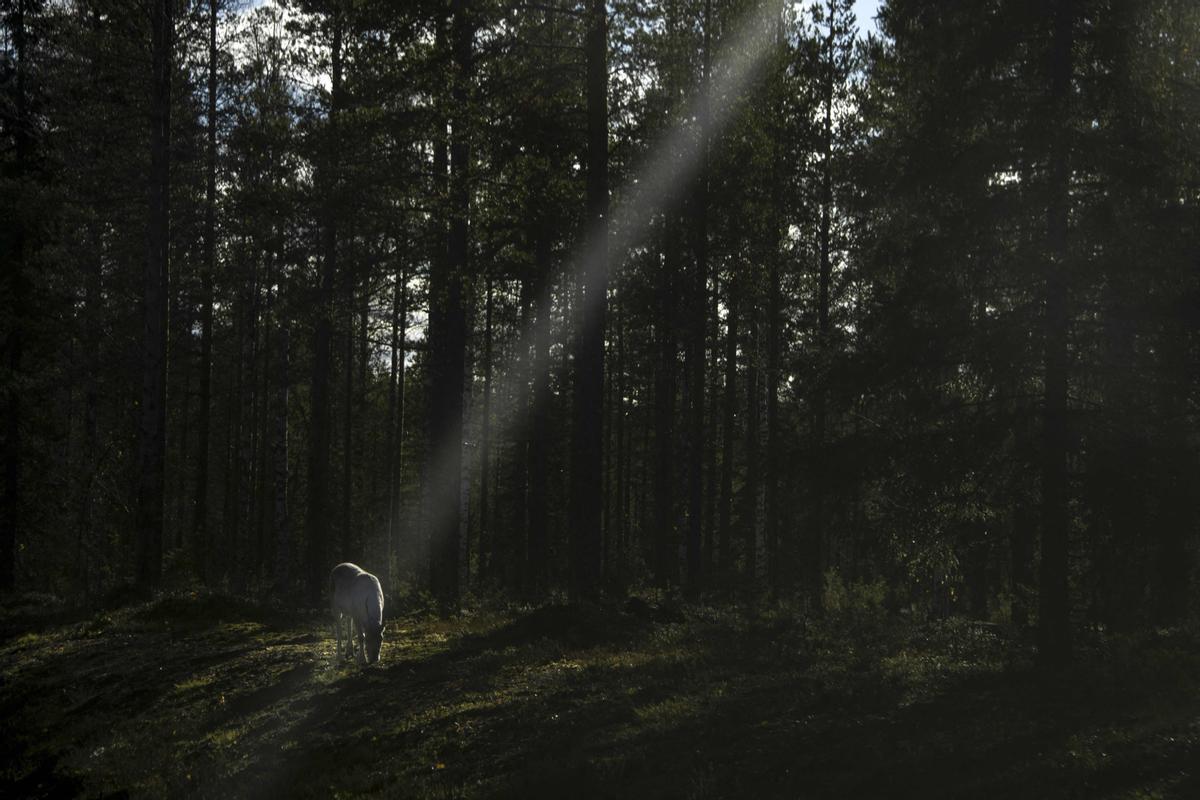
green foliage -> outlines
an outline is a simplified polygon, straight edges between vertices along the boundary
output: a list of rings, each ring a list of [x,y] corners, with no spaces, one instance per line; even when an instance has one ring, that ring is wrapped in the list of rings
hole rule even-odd
[[[836,568],[831,568],[824,573],[824,589],[822,595],[822,609],[831,614],[865,618],[874,617],[885,613],[884,604],[889,590],[883,579],[844,581]]]

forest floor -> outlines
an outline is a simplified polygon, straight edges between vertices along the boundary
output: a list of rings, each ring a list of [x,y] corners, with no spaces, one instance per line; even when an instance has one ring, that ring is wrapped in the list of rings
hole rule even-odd
[[[318,615],[285,614],[217,596],[177,596],[88,616],[40,612],[14,601],[0,609],[0,795],[7,797],[490,797],[1115,798],[1200,797],[1200,636],[1185,630],[1159,631],[1134,639],[1081,642],[1078,665],[1052,676],[1036,671],[1026,649],[1004,642],[1002,628],[959,620],[917,625],[874,613],[842,614],[815,625],[778,609],[754,612],[702,606],[658,606],[638,600],[610,609],[557,606],[467,613],[448,621],[418,612],[391,620],[381,663],[371,667],[335,662],[329,623]]]

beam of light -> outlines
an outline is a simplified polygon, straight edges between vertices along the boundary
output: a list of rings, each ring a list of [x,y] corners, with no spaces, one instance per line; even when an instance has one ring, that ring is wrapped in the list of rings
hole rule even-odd
[[[610,213],[607,248],[596,246],[603,230],[590,229],[574,255],[567,259],[563,274],[573,278],[602,271],[604,278],[593,285],[608,286],[612,275],[622,267],[630,250],[650,232],[652,222],[674,196],[691,183],[703,164],[702,143],[695,123],[707,109],[709,138],[715,140],[732,118],[749,86],[778,45],[776,36],[783,4],[777,0],[760,0],[746,13],[736,31],[714,59],[708,89],[695,94],[676,123],[652,149],[630,181],[616,193],[617,200]],[[549,361],[532,355],[548,352],[553,341],[552,308],[554,280],[547,280],[545,293],[537,299],[535,320],[523,331],[515,347],[515,362],[493,372],[493,396],[503,397],[521,381],[530,381],[549,370]],[[426,564],[429,544],[425,538],[429,532],[443,529],[455,507],[424,508],[428,516],[421,520],[418,512],[410,513],[406,527],[420,526],[422,536],[405,538],[423,548],[410,563]],[[436,442],[425,479],[439,485],[461,455],[462,441]],[[491,426],[492,441],[503,440],[524,423],[525,408],[499,409],[493,404],[495,412]],[[578,330],[598,314],[607,292],[581,294],[572,331]],[[477,458],[461,459],[463,476],[478,468]]]

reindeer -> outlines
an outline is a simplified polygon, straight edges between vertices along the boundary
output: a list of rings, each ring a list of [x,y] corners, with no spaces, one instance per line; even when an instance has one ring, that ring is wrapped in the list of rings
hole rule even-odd
[[[354,643],[358,643],[357,655],[359,663],[374,663],[378,661],[385,627],[382,620],[384,601],[381,585],[376,577],[351,563],[341,563],[333,569],[330,576],[331,596],[331,605],[338,659],[343,656],[341,635],[343,619],[348,626],[344,657],[349,658],[355,653]]]

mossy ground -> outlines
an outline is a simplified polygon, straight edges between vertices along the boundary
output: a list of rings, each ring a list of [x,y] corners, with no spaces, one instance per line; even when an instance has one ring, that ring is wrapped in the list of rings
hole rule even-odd
[[[1200,643],[1182,630],[1129,639],[1083,642],[1081,664],[1051,677],[1038,672],[998,629],[962,622],[915,625],[895,620],[842,617],[814,624],[779,610],[753,613],[701,606],[666,609],[638,602],[617,610],[552,606],[532,610],[478,611],[447,621],[419,613],[391,620],[382,664],[369,668],[335,662],[329,625],[321,616],[277,613],[220,597],[171,597],[88,617],[20,612],[0,615],[0,714],[3,718],[0,794],[6,797],[616,797],[961,797],[1200,798]]]

